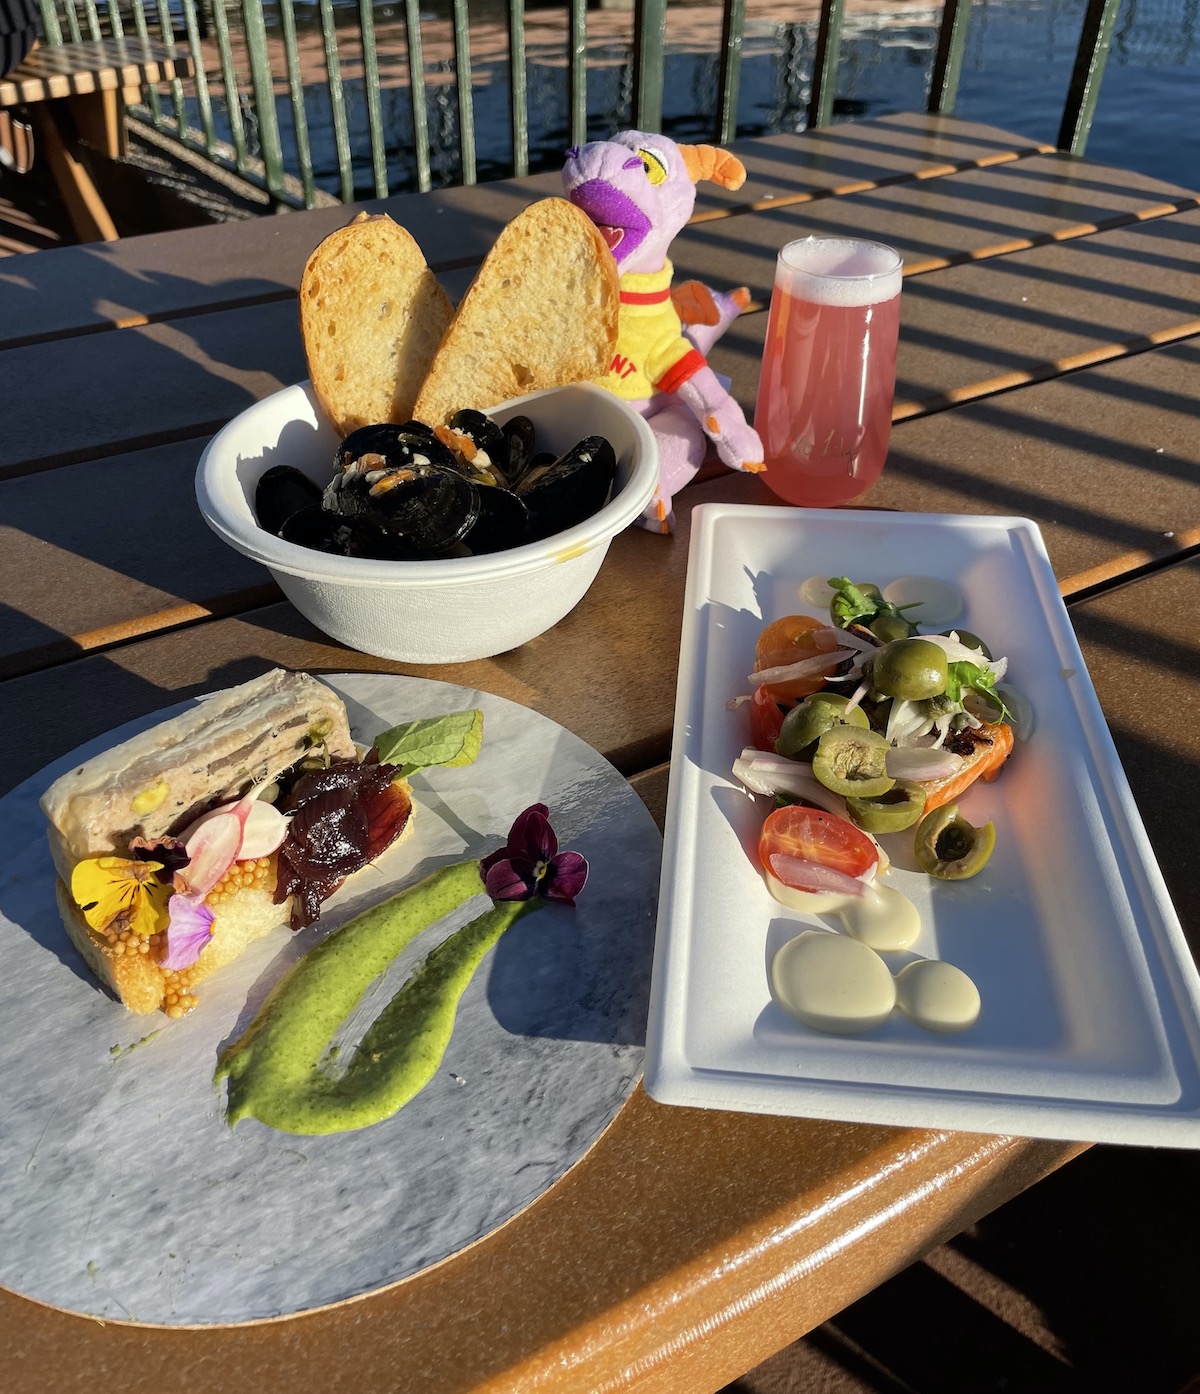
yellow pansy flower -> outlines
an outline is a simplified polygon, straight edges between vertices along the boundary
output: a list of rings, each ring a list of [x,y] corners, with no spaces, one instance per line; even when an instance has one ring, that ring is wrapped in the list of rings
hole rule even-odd
[[[92,929],[102,932],[120,918],[122,926],[143,937],[166,929],[168,920],[167,904],[172,894],[171,886],[162,884],[155,879],[155,873],[162,869],[162,863],[113,857],[100,857],[80,862],[74,869],[71,880],[71,894]]]

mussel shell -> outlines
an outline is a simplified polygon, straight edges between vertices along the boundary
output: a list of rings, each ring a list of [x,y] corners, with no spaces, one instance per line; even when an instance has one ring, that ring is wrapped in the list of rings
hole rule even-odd
[[[432,463],[414,464],[400,469],[361,473],[342,479],[341,487],[335,488],[336,480],[326,489],[322,507],[340,521],[350,524],[367,536],[372,532],[412,553],[436,554],[460,540],[477,520],[480,506],[476,487],[457,470]]]
[[[336,555],[350,555],[338,534],[340,530],[335,520],[318,503],[309,505],[293,513],[285,521],[278,535],[284,540],[299,546]]]
[[[431,463],[453,468],[458,465],[453,454],[420,423],[406,423],[400,426],[385,423],[358,428],[344,439],[335,454],[334,463],[336,471],[343,473],[361,463],[364,456],[378,455],[381,459],[383,468],[396,469],[415,464]]]
[[[506,421],[501,429],[507,442],[507,472],[510,488],[517,484],[534,456],[535,429],[531,420],[527,416],[519,415]]]
[[[473,554],[485,554],[509,549],[521,545],[526,539],[528,511],[524,501],[508,489],[492,486],[480,485],[477,489],[480,505],[479,518],[462,539]]]
[[[483,413],[472,409],[460,409],[451,416],[449,423],[451,430],[468,437],[478,449],[486,453],[487,460],[482,462],[472,461],[476,468],[488,463],[498,466],[503,471],[507,470],[508,456],[507,441],[500,427]]]
[[[273,535],[280,536],[289,519],[303,510],[320,503],[322,495],[320,487],[294,466],[279,465],[268,469],[261,477],[256,485],[254,509],[259,526]]]
[[[516,490],[527,506],[529,514],[528,541],[539,540],[576,525],[590,517],[604,505],[616,474],[616,458],[612,446],[602,436],[590,436],[579,442],[542,472],[531,469]]]

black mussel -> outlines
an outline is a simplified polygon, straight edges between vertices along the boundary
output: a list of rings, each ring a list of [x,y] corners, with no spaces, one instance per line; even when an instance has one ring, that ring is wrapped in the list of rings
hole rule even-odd
[[[398,426],[385,423],[358,428],[344,439],[335,454],[334,464],[339,473],[358,471],[370,472],[380,468],[400,468],[415,464],[432,463],[453,468],[457,466],[454,456],[427,428],[411,429],[413,422]]]
[[[415,419],[410,419],[396,428],[401,431],[434,439],[435,433],[433,427]]]
[[[524,473],[534,456],[535,429],[531,420],[525,416],[519,415],[509,419],[501,428],[507,442],[507,471],[510,487],[514,487]]]
[[[535,454],[531,457],[520,481],[522,489],[526,489],[530,487],[556,463],[557,457],[551,452],[542,451]]]
[[[318,504],[309,505],[293,513],[283,524],[278,535],[284,540],[302,547],[338,555],[350,555],[334,519]]]
[[[259,479],[255,493],[255,512],[259,526],[278,537],[290,518],[303,510],[319,504],[321,499],[321,488],[294,466],[280,465],[268,469]]]
[[[591,436],[582,440],[544,470],[531,468],[516,491],[526,504],[529,514],[528,541],[538,540],[572,527],[590,517],[604,505],[616,474],[616,456],[610,443],[601,436]]]
[[[480,505],[474,484],[457,470],[425,461],[396,469],[346,470],[328,485],[321,506],[339,522],[351,524],[362,534],[374,533],[408,551],[427,554],[439,552],[460,540],[477,520]]]
[[[497,465],[504,470],[507,465],[507,444],[504,434],[499,426],[483,413],[472,409],[460,409],[450,418],[449,425],[452,430],[470,439],[476,448],[487,456],[487,460],[479,463]]]
[[[481,510],[478,519],[462,540],[473,554],[482,554],[505,550],[521,545],[526,539],[528,511],[524,501],[508,489],[480,484],[477,488]]]

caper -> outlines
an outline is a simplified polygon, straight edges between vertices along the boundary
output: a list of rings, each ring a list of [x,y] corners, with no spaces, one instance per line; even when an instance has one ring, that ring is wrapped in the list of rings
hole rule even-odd
[[[988,861],[995,846],[995,830],[992,822],[976,828],[960,815],[957,804],[948,804],[929,813],[919,824],[915,839],[915,856],[921,869],[939,879],[955,880],[969,878],[978,873]]]
[[[820,738],[813,759],[813,774],[822,785],[839,794],[869,797],[883,794],[892,788],[896,781],[886,774],[886,758],[890,747],[885,738],[876,732],[849,725],[838,725],[825,732]]]
[[[918,822],[923,812],[927,793],[918,783],[906,780],[897,780],[893,788],[881,795],[870,797],[851,796],[846,799],[849,818],[859,827],[870,834],[885,834],[903,831]]]
[[[991,661],[993,654],[981,638],[972,632],[962,629],[952,630],[942,631],[942,637],[949,637],[953,634],[957,634],[958,641],[968,648],[982,651],[985,660]]]
[[[926,639],[911,638],[894,641],[884,646],[871,660],[871,682],[874,689],[884,695],[905,700],[920,700],[944,693],[947,681],[947,656],[943,649]]]
[[[869,625],[870,632],[885,643],[913,637],[915,633],[914,627],[899,614],[883,613],[876,616]]]
[[[785,716],[775,748],[777,753],[791,759],[811,760],[816,743],[823,734],[836,725],[846,724],[866,729],[870,726],[866,716],[857,706],[847,713],[845,709],[848,697],[833,693],[818,693],[808,697]]]

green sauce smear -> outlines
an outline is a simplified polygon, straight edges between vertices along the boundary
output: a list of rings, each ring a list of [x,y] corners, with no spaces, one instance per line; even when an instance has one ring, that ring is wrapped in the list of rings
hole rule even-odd
[[[478,860],[449,865],[347,923],[293,966],[270,993],[249,1027],[220,1057],[213,1081],[228,1080],[228,1121],[232,1125],[249,1116],[282,1131],[302,1135],[326,1134],[369,1126],[393,1115],[432,1080],[450,1041],[459,1002],[477,967],[506,930],[522,915],[540,907],[540,899],[501,902],[462,928],[433,950],[368,1028],[343,1074],[330,1073],[333,1034],[373,982],[415,937],[482,890]]]

